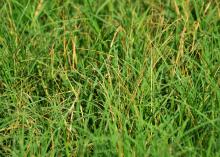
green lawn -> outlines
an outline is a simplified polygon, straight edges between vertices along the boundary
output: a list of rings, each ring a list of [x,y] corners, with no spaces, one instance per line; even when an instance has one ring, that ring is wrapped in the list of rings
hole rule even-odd
[[[220,2],[216,0],[0,0],[0,156],[39,157],[50,156],[62,156],[139,157],[195,157],[211,157],[220,156]]]

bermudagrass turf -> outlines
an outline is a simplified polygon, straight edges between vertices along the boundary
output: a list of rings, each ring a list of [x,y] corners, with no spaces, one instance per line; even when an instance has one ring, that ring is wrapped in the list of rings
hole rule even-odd
[[[220,3],[216,0],[210,1],[206,0],[202,1],[196,0],[187,1],[173,0],[154,0],[150,1],[142,0],[137,1],[127,0],[118,1],[114,0],[50,0],[1,0],[0,5],[0,143],[0,156],[7,156],[220,156],[220,116]]]

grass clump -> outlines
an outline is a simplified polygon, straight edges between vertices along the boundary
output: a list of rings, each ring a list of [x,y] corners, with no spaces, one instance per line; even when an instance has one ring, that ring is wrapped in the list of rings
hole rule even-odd
[[[0,156],[7,156],[220,156],[220,89],[220,3],[216,1],[206,1],[193,0],[189,1],[171,0],[137,1],[125,0],[121,1],[111,0],[73,0],[53,0],[49,1],[41,0],[2,0],[0,4],[0,141]]]

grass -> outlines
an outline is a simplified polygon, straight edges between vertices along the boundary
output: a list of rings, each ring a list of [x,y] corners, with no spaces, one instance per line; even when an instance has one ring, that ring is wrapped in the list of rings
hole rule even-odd
[[[0,156],[122,156],[162,156],[166,157],[175,156],[202,156],[209,157],[220,156],[220,3],[216,0],[154,0],[150,1],[142,0],[135,1],[129,0],[64,0],[0,0],[0,7]]]

